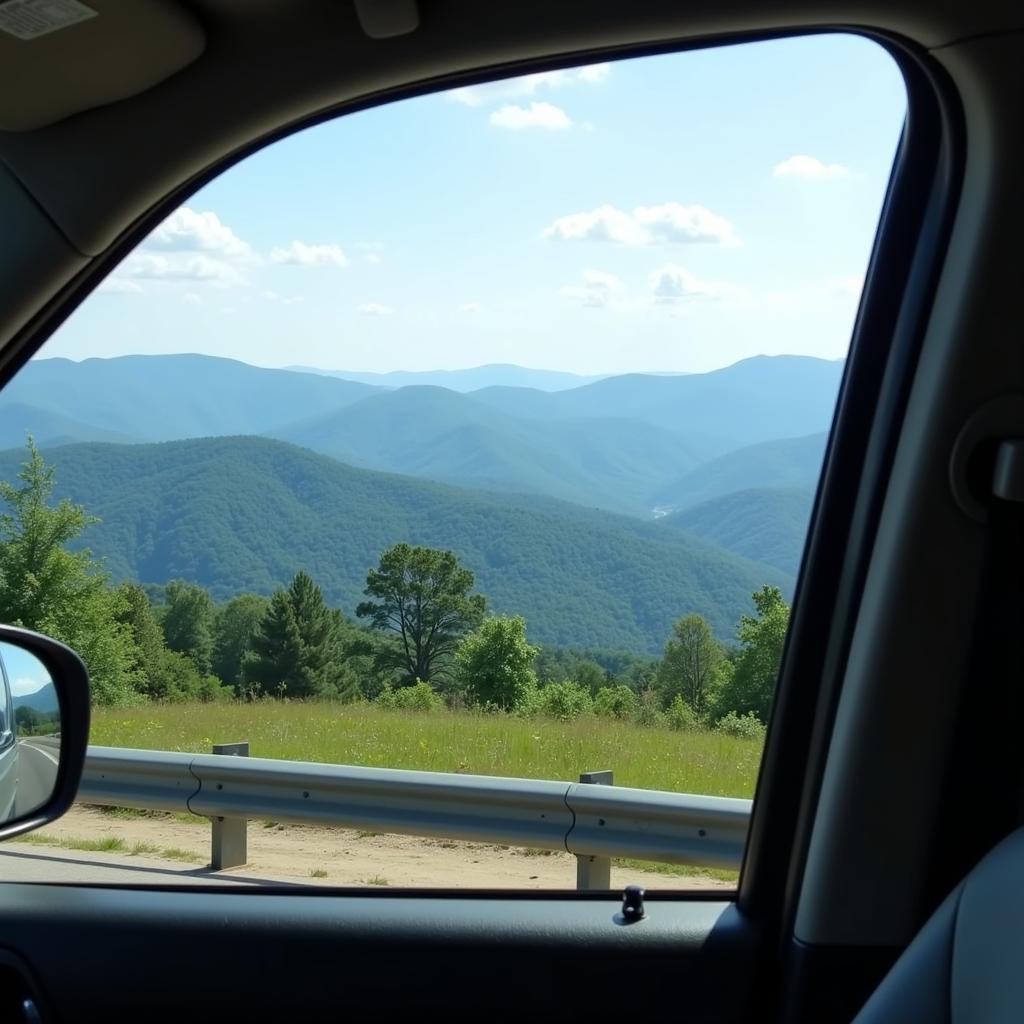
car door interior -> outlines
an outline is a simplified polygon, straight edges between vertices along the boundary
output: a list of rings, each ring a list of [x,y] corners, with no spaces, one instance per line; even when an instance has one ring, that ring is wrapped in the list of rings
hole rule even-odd
[[[24,124],[8,121],[0,133],[0,196],[8,237],[0,252],[0,382],[4,383],[132,247],[191,192],[246,154],[308,124],[398,97],[500,75],[748,38],[834,29],[864,31],[891,49],[906,77],[910,110],[859,314],[801,576],[737,895],[649,892],[642,920],[626,920],[615,894],[366,891],[293,888],[240,889],[0,883],[0,983],[7,1019],[295,1019],[595,1020],[620,1019],[849,1021],[903,951],[908,952],[862,1013],[864,1021],[1017,1019],[1021,987],[1011,968],[1021,949],[1019,885],[1022,840],[1015,834],[960,885],[971,867],[1020,822],[1020,771],[1004,770],[1017,746],[1019,663],[1005,609],[1021,605],[1001,546],[994,555],[991,518],[965,505],[989,507],[993,442],[1024,431],[1011,414],[985,418],[953,460],[964,425],[996,399],[1024,390],[1018,308],[1024,194],[1018,186],[1024,100],[1024,16],[997,3],[727,2],[681,5],[654,0],[573,5],[423,0],[391,38],[370,37],[350,0],[152,2],[169,34],[158,72],[95,87],[103,105],[67,108],[55,81]],[[142,46],[133,22],[119,27],[123,47]],[[162,49],[142,18],[143,53]],[[88,61],[73,68],[86,81],[93,74]],[[119,4],[93,0],[102,16]]]

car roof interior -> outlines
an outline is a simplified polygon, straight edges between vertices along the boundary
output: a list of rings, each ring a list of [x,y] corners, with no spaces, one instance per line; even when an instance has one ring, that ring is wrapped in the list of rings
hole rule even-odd
[[[307,125],[389,100],[504,75],[657,52],[815,31],[863,31],[893,51],[907,78],[911,106],[901,156],[869,276],[811,535],[758,793],[738,907],[773,933],[758,940],[760,1000],[774,999],[787,1019],[848,1020],[938,906],[988,851],[1020,824],[1020,548],[1016,523],[999,530],[986,493],[994,440],[1024,430],[1024,365],[1018,304],[1024,200],[1018,181],[1024,137],[1024,6],[985,0],[691,0],[592,0],[585,4],[440,0],[88,0],[96,13],[74,33],[55,32],[26,44],[0,33],[0,206],[6,214],[6,241],[0,253],[0,381],[5,383],[113,267],[164,217],[216,174],[268,143]],[[68,934],[83,939],[104,911],[99,896],[3,896],[37,950],[42,948],[46,913],[65,913]],[[512,933],[517,956],[550,927],[521,902]],[[365,942],[381,904],[361,896],[352,943]],[[765,1019],[754,1011],[699,1004],[690,1019]],[[465,949],[476,932],[454,909],[447,919]],[[595,921],[587,918],[578,933],[612,958]],[[401,933],[402,899],[388,893],[384,918]],[[307,897],[306,952],[324,913]],[[651,956],[670,971],[673,943],[660,934]],[[1000,861],[998,889],[1024,867],[1023,856]],[[143,910],[124,904],[122,920],[144,928]],[[870,1020],[912,1019],[883,1007]],[[500,975],[481,970],[479,987],[500,984]],[[961,1010],[941,1019],[994,1021]],[[178,895],[178,913],[188,916],[194,904]],[[727,984],[715,971],[702,984]],[[970,926],[985,933],[985,915]]]

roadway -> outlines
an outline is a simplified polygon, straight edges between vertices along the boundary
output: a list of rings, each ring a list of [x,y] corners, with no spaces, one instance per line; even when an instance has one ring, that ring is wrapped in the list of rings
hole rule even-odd
[[[59,762],[59,742],[45,737],[19,739],[18,744],[16,812],[20,817],[43,805],[53,793]]]

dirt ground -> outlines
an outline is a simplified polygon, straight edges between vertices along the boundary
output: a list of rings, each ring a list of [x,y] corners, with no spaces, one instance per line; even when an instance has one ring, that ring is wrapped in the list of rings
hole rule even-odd
[[[248,863],[243,867],[230,869],[230,874],[276,881],[294,881],[335,886],[384,885],[400,887],[515,888],[575,888],[576,858],[566,853],[550,853],[459,842],[318,827],[272,824],[254,821],[248,825]],[[135,844],[192,853],[199,859],[192,863],[176,862],[189,871],[210,862],[210,824],[188,822],[171,816],[119,817],[92,807],[77,805],[59,821],[39,831],[38,836],[70,840],[120,838],[125,845],[124,858],[127,866],[133,860],[129,851]],[[612,866],[612,888],[634,883],[661,889],[728,889],[732,885],[703,877],[687,877]],[[145,857],[160,858],[162,853],[146,848]]]

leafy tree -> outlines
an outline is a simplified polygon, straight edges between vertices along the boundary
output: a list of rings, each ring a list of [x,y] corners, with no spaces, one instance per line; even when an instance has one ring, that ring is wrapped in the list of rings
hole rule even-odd
[[[65,548],[96,520],[65,498],[54,506],[49,504],[54,487],[55,469],[45,463],[32,439],[28,439],[28,458],[17,475],[22,487],[0,480],[0,497],[9,508],[0,517],[0,621],[33,629],[61,640],[79,653],[90,672],[93,697],[98,703],[115,704],[132,700],[135,689],[134,665],[137,656],[130,632],[118,618],[120,599],[110,587],[101,564],[86,550],[71,552]]]
[[[680,696],[698,717],[703,717],[707,712],[716,687],[720,680],[724,653],[705,619],[698,614],[690,614],[681,618],[674,624],[672,634],[667,642],[657,679],[657,687],[663,706],[669,707],[676,696]]]
[[[493,705],[506,710],[519,706],[528,692],[536,687],[537,681],[532,665],[538,649],[527,642],[525,621],[522,617],[497,616],[484,619],[480,626],[461,641],[455,654],[456,676],[461,687],[473,703]]]
[[[357,616],[367,618],[375,629],[396,633],[400,641],[397,649],[382,651],[382,658],[403,672],[402,683],[411,684],[418,680],[430,682],[447,672],[449,663],[462,636],[479,625],[483,617],[486,599],[480,594],[470,594],[474,584],[473,573],[460,565],[452,552],[398,543],[382,554],[378,568],[369,571],[364,595],[378,599],[361,602],[356,611]]]
[[[163,634],[145,589],[137,583],[123,582],[117,589],[118,599],[116,618],[126,629],[134,642],[133,662],[132,667],[138,689],[149,696],[161,696],[162,678],[167,650]]]
[[[252,638],[250,650],[243,660],[242,672],[243,680],[275,695],[292,697],[339,696],[344,676],[343,655],[339,637],[340,615],[326,606],[320,589],[307,573],[300,571],[293,579],[288,589],[275,592],[259,628]]]
[[[623,683],[600,688],[595,695],[593,705],[595,714],[603,717],[623,719],[627,719],[634,715],[638,708],[638,698],[635,692]]]
[[[716,715],[721,718],[733,711],[738,717],[753,713],[761,723],[767,723],[774,694],[789,618],[790,609],[778,588],[766,585],[752,595],[757,613],[756,617],[743,615],[736,632],[741,645],[731,677],[724,683],[716,704]]]
[[[212,669],[215,675],[230,686],[240,682],[243,659],[270,606],[269,598],[253,594],[243,594],[234,598],[216,612],[213,629],[213,648]]]
[[[166,603],[162,619],[163,630],[168,649],[187,655],[202,675],[208,675],[212,670],[214,606],[209,593],[205,588],[179,580],[173,580],[165,587]]]

